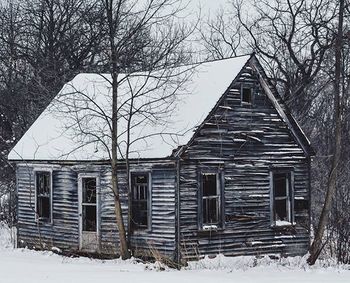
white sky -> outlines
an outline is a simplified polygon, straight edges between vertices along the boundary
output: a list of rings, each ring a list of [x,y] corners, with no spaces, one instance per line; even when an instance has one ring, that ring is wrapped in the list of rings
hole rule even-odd
[[[209,14],[213,16],[217,10],[221,7],[229,6],[229,0],[190,0],[189,6],[188,8],[196,13],[199,11],[199,7],[201,7],[201,16],[204,17]]]
[[[203,12],[213,12],[221,6],[227,6],[229,1],[227,0],[192,0],[191,3],[191,5],[196,6],[199,4],[202,6]]]

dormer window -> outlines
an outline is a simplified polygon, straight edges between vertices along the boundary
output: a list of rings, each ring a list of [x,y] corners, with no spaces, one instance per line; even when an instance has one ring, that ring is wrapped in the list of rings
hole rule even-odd
[[[241,91],[241,102],[244,104],[252,104],[253,92],[253,88],[252,88],[248,86],[242,86]]]

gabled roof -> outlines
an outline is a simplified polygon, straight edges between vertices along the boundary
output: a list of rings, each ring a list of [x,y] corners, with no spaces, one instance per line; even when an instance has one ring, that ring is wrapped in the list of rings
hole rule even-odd
[[[130,109],[130,93],[139,91],[141,95],[134,104],[134,108],[144,105],[152,104],[151,108],[140,114],[133,117],[130,138],[133,142],[130,148],[130,158],[164,158],[172,155],[173,150],[190,143],[195,131],[199,128],[209,113],[214,110],[246,64],[250,65],[258,75],[261,84],[281,118],[287,125],[295,139],[303,149],[306,155],[312,155],[312,150],[308,140],[279,97],[275,97],[267,83],[268,79],[254,55],[250,55],[208,62],[189,67],[176,68],[171,72],[172,78],[161,83],[156,73],[140,73],[128,75],[122,74],[119,77],[120,84],[118,90],[120,113],[118,121],[119,142],[120,146],[119,150],[122,158],[125,150],[127,120],[125,116]],[[108,124],[105,118],[111,116],[111,76],[106,74],[79,74],[71,81],[66,84],[55,98],[24,135],[9,154],[9,160],[88,161],[109,160],[109,155],[104,145],[110,147],[110,142]],[[156,109],[166,114],[149,118],[144,117],[148,111]],[[150,103],[158,100],[161,101],[154,104]],[[166,103],[161,103],[165,97]],[[164,105],[171,105],[170,109]],[[103,112],[106,117],[100,116]],[[176,92],[176,96],[170,95]]]
[[[201,129],[212,116],[212,115],[217,109],[221,103],[221,101],[225,99],[225,95],[227,92],[235,82],[246,65],[251,68],[257,77],[261,86],[277,112],[279,116],[286,125],[297,144],[302,148],[306,156],[314,156],[315,154],[313,149],[309,140],[302,129],[298,123],[291,114],[290,111],[275,87],[270,81],[258,59],[256,57],[254,52],[250,57],[250,58],[242,68],[233,80],[227,87],[226,93],[221,96],[218,100],[215,105],[207,115],[200,125],[199,124],[195,131],[188,143],[183,145],[175,154],[175,156],[181,156],[185,151],[194,141],[196,137],[199,133]]]
[[[108,129],[107,122],[97,113],[103,111],[109,116],[111,112],[111,92],[110,75],[90,74],[79,74],[71,81],[66,84],[55,98],[24,135],[9,154],[9,160],[104,160],[110,158],[102,143],[109,146]],[[147,96],[138,103],[146,103],[150,99],[163,96],[165,91],[176,92],[178,97],[173,101],[171,114],[155,121],[142,121],[142,115],[135,120],[130,139],[136,141],[131,145],[131,158],[163,158],[171,155],[173,150],[189,141],[193,134],[193,130],[201,123],[227,89],[230,84],[250,58],[249,55],[199,64],[188,69],[176,68],[181,82],[186,76],[186,83],[177,90],[174,81],[159,86],[158,80],[151,77],[144,73],[137,74],[125,80],[126,75],[120,75],[121,84],[119,88],[119,96],[121,103],[130,97],[130,85],[133,91],[146,85]],[[126,126],[126,121],[121,116],[118,122],[120,136],[119,141],[121,147],[120,151],[123,152],[126,139],[126,135],[122,133]],[[92,135],[83,134],[92,130],[99,134],[100,142]],[[128,110],[127,103],[121,107],[121,114]],[[83,129],[78,127],[77,121],[81,122]],[[70,111],[75,107],[80,111]],[[88,113],[87,108],[93,110]],[[159,105],[160,111],[163,106]]]

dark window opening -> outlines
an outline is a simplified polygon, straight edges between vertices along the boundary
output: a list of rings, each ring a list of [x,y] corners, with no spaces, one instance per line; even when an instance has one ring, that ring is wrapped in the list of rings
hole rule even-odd
[[[97,231],[97,204],[96,199],[97,201],[96,195],[97,189],[96,182],[96,178],[86,177],[88,178],[82,178],[82,230],[84,231],[88,231],[93,232]]]
[[[273,221],[282,221],[291,222],[292,220],[291,202],[290,181],[290,173],[277,173],[277,172],[273,174]]]
[[[203,174],[202,177],[202,225],[215,225],[219,224],[220,198],[218,187],[218,174]]]
[[[36,172],[36,212],[39,219],[40,220],[44,222],[50,222],[51,220],[51,173],[49,172]]]
[[[149,196],[148,187],[149,185],[148,174],[132,174],[131,178],[132,194],[132,208],[131,215],[132,213],[131,222],[132,227],[134,230],[141,229],[148,229],[148,206]]]
[[[96,206],[83,206],[83,210],[82,212],[84,216],[83,217],[83,231],[88,231],[95,232],[96,230],[97,223],[96,212]]]
[[[241,99],[243,103],[247,103],[251,104],[252,102],[252,89],[250,88],[243,87],[242,90],[242,94]]]

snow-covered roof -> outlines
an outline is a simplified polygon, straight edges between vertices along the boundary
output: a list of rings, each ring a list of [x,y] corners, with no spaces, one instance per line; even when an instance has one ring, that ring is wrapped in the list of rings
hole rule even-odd
[[[170,156],[173,150],[179,146],[184,145],[191,139],[194,130],[205,118],[228,88],[248,60],[251,56],[242,56],[233,58],[203,63],[193,66],[162,70],[152,73],[140,73],[128,75],[119,75],[118,100],[118,138],[120,158],[124,157],[128,138],[126,132],[130,120],[130,158],[160,158]],[[37,119],[9,154],[9,160],[102,160],[109,159],[107,148],[110,148],[110,132],[109,127],[112,110],[111,75],[91,74],[78,74],[72,81],[66,84],[47,108]],[[128,119],[130,110],[132,109],[132,119]]]

